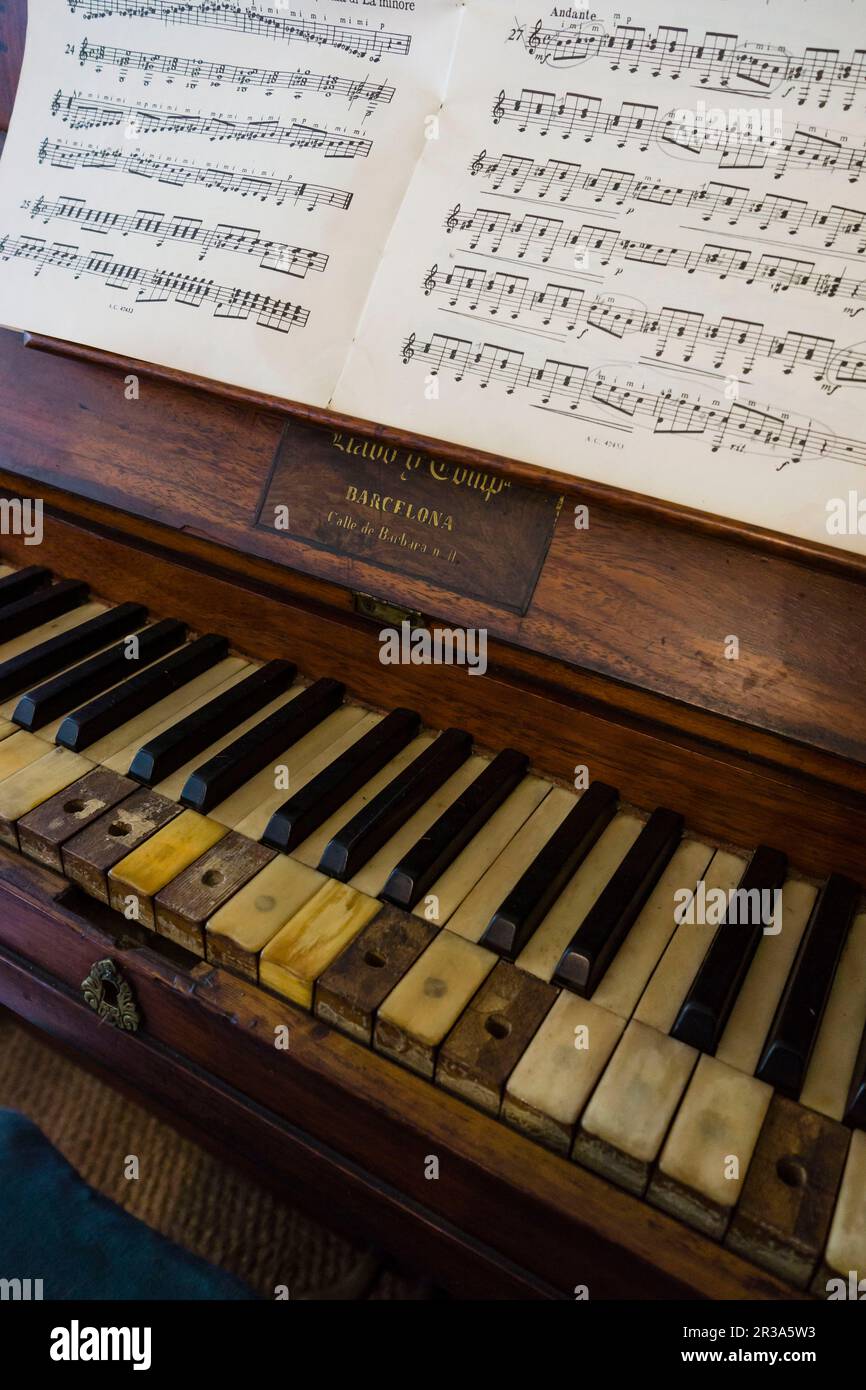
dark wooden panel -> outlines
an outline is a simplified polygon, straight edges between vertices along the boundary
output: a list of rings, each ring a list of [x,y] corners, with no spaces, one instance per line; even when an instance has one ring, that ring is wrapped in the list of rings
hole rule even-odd
[[[855,576],[805,565],[782,550],[771,557],[734,533],[690,529],[666,513],[631,511],[591,498],[589,530],[573,529],[573,503],[590,492],[579,480],[556,478],[567,497],[531,607],[523,618],[307,545],[286,536],[252,529],[259,500],[285,419],[278,412],[219,398],[142,375],[139,400],[125,399],[126,366],[98,366],[24,349],[13,335],[0,335],[0,467],[173,530],[176,538],[162,537],[188,554],[208,541],[235,549],[231,563],[255,571],[251,554],[329,582],[317,592],[346,607],[348,597],[334,598],[333,584],[379,595],[463,625],[480,626],[529,653],[536,653],[676,699],[694,710],[705,709],[866,763],[866,724],[860,696],[866,674],[866,656],[860,637],[866,613],[866,588]],[[740,640],[739,660],[725,659],[725,639],[733,633]]]

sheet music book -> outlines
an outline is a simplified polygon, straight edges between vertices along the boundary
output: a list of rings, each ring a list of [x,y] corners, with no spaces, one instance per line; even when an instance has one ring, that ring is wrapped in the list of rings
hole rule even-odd
[[[866,48],[857,49],[859,0],[634,0],[629,8],[504,0],[31,0],[25,65],[0,171],[0,322],[648,494],[866,554]]]

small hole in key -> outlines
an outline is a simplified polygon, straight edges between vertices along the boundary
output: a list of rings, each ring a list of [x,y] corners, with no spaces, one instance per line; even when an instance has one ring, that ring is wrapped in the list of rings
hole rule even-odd
[[[86,803],[82,800],[78,799],[74,799],[64,804],[63,811],[69,814],[77,814],[81,812],[85,809]]]
[[[212,887],[218,885],[222,880],[223,876],[221,872],[215,869],[211,869],[202,874],[201,882],[208,887]]]
[[[511,1033],[511,1023],[500,1014],[494,1014],[487,1017],[485,1021],[485,1027],[488,1033],[494,1038],[498,1040],[503,1040]]]
[[[385,959],[379,954],[373,950],[369,950],[365,953],[364,962],[370,967],[376,969],[383,968],[386,963]]]
[[[108,832],[112,837],[123,837],[127,835],[131,832],[131,826],[123,822],[115,822],[109,827]]]
[[[808,1175],[805,1167],[802,1162],[792,1156],[786,1156],[779,1159],[776,1166],[777,1176],[789,1187],[802,1187],[806,1185]]]

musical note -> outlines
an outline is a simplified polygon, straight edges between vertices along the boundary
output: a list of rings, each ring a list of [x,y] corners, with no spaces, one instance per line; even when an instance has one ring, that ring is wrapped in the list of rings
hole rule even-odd
[[[120,262],[101,252],[81,252],[78,247],[57,243],[50,244],[39,238],[3,236],[0,240],[0,256],[3,260],[18,259],[34,263],[36,276],[48,267],[71,273],[77,279],[84,275],[100,277],[111,290],[122,291],[136,289],[136,303],[165,303],[172,299],[192,307],[213,306],[214,317],[242,320],[254,317],[257,324],[285,334],[295,327],[305,327],[310,312],[300,306],[253,291],[223,286],[203,278],[172,270],[150,270]]]
[[[279,207],[287,201],[302,205],[310,211],[323,207],[347,211],[353,200],[353,193],[296,179],[254,174],[231,168],[207,167],[155,158],[135,152],[126,156],[121,151],[64,145],[46,140],[40,146],[38,160],[59,169],[106,169],[122,172],[176,186],[200,186],[219,191],[265,200],[273,199]]]
[[[46,224],[53,219],[69,221],[105,235],[115,231],[123,235],[142,235],[157,239],[159,245],[169,242],[193,245],[202,261],[210,250],[220,250],[256,257],[263,268],[303,279],[309,271],[324,272],[328,263],[327,255],[265,237],[259,230],[223,224],[208,229],[201,220],[179,215],[167,216],[157,212],[139,210],[129,215],[89,207],[82,198],[67,197],[52,201],[39,196],[29,208],[32,219],[41,218]]]
[[[724,447],[783,455],[786,464],[809,458],[833,459],[866,466],[866,441],[836,435],[810,419],[798,421],[767,408],[741,402],[705,403],[685,393],[676,396],[671,390],[639,389],[608,380],[606,374],[585,364],[566,363],[549,358],[542,363],[527,359],[523,352],[494,343],[481,343],[437,333],[420,343],[413,332],[410,361],[425,368],[430,375],[445,375],[458,384],[468,378],[483,388],[498,387],[511,396],[517,394],[537,408],[563,410],[575,416],[586,397],[658,435],[705,437],[713,453]]]
[[[295,121],[288,127],[280,126],[275,119],[235,118],[197,113],[177,112],[142,106],[116,104],[57,92],[52,105],[52,112],[73,129],[94,129],[121,125],[141,135],[163,132],[191,135],[203,135],[214,141],[229,139],[264,142],[296,148],[307,148],[321,151],[325,158],[367,158],[373,146],[369,139],[351,136]]]
[[[299,70],[288,72],[207,61],[203,59],[164,55],[91,43],[83,39],[78,55],[81,66],[89,65],[100,71],[106,67],[115,66],[121,70],[118,79],[122,82],[127,71],[132,71],[165,77],[169,83],[184,77],[192,85],[201,81],[214,86],[229,84],[240,89],[261,88],[267,96],[283,90],[297,94],[318,93],[342,97],[351,108],[357,101],[371,108],[392,102],[396,89],[391,85]]]
[[[106,0],[68,0],[70,12],[94,20],[116,16],[147,19],[154,18],[167,25],[175,24],[227,30],[291,43],[295,41],[335,47],[347,53],[377,62],[384,55],[404,56],[410,54],[411,35],[369,28],[363,23],[346,23],[334,24],[308,19],[280,17],[224,0],[208,0],[194,7],[186,0]]]

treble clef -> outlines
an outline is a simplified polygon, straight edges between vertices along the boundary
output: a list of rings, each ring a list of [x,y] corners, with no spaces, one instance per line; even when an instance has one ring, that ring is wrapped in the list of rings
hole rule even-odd
[[[539,19],[529,35],[526,44],[527,49],[530,55],[534,57],[542,37],[542,21]]]
[[[448,233],[454,232],[458,224],[461,206],[458,202],[446,218],[445,228]]]
[[[408,365],[412,360],[414,356],[414,346],[416,339],[416,335],[413,331],[410,336],[403,345],[402,350],[402,360],[404,365]]]
[[[500,92],[493,109],[493,119],[494,123],[498,124],[504,116],[505,110],[505,92],[503,88]]]
[[[470,173],[475,176],[482,172],[487,154],[485,147],[472,163],[470,167]]]
[[[438,271],[438,262],[430,270],[424,280],[423,285],[425,295],[429,296],[436,287],[436,278]]]

